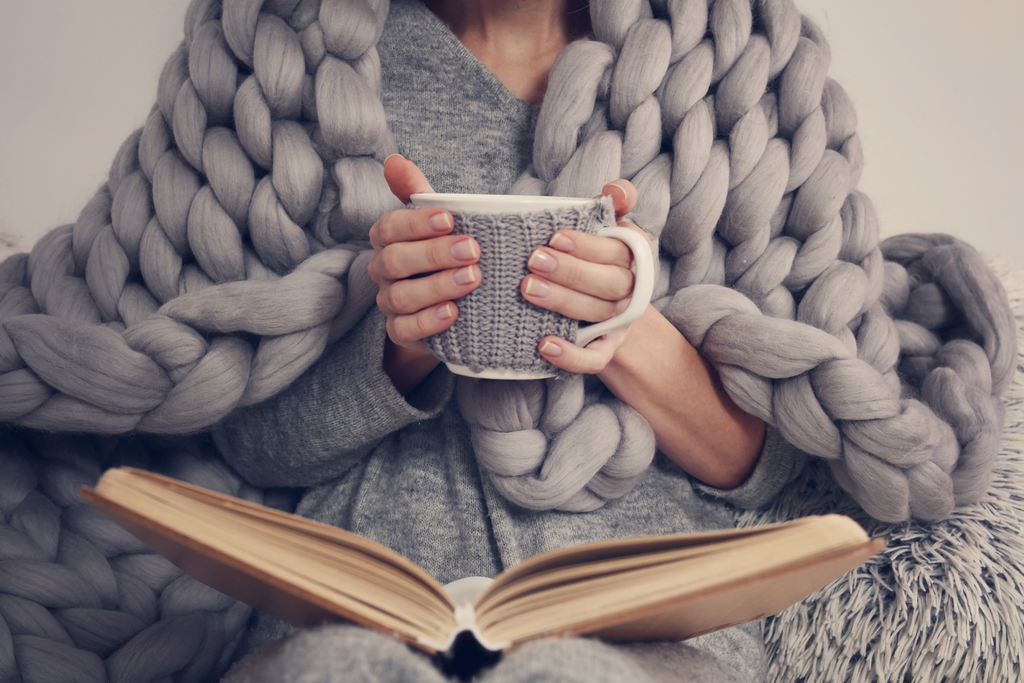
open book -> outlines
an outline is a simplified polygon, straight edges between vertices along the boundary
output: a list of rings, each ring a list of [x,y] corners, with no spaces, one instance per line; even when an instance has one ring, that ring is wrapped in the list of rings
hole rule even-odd
[[[193,577],[226,594],[300,627],[332,620],[346,620],[377,629],[432,653],[449,651],[459,634],[470,633],[488,650],[504,650],[531,639],[555,635],[591,635],[612,641],[679,640],[775,614],[882,550],[884,541],[869,539],[858,524],[845,516],[829,515],[755,528],[598,542],[541,554],[491,579],[469,578],[444,587],[410,560],[359,535],[140,470],[122,468],[107,471],[94,489],[82,488],[83,497]]]

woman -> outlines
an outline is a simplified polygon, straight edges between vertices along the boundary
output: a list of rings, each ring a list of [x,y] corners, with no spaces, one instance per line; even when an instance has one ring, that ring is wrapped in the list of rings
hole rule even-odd
[[[421,339],[446,329],[458,315],[457,299],[480,285],[479,246],[469,237],[451,236],[452,216],[442,209],[397,210],[382,216],[369,231],[374,255],[368,271],[379,288],[376,307],[287,391],[218,427],[215,439],[230,463],[256,485],[309,487],[298,512],[349,529],[401,551],[444,583],[469,575],[492,575],[534,554],[557,547],[610,537],[692,531],[732,525],[722,498],[754,502],[770,498],[795,470],[795,457],[766,432],[764,423],[742,412],[723,391],[711,366],[653,306],[634,325],[607,335],[582,349],[556,337],[541,340],[538,352],[560,369],[592,375],[587,391],[600,396],[606,389],[649,423],[660,452],[641,481],[620,499],[586,513],[524,509],[501,494],[475,461],[472,430],[458,404],[466,391],[424,346]],[[438,1],[426,7],[413,0],[395,0],[378,45],[383,71],[381,97],[401,154],[387,158],[384,174],[393,193],[404,203],[414,191],[505,193],[528,166],[534,125],[552,66],[565,45],[589,32],[587,13],[566,0],[543,0],[517,5],[497,0]],[[532,643],[504,657],[484,680],[760,680],[766,670],[758,625],[750,625],[677,644],[609,645],[577,638]],[[312,680],[441,680],[432,663],[386,637],[351,626],[335,626],[303,633],[265,647],[235,668],[228,680],[273,680],[302,673]],[[632,286],[629,253],[619,241],[564,231],[532,256],[520,291],[533,303],[588,322],[607,319],[624,305]],[[632,210],[638,194],[628,181],[605,185],[620,218]],[[248,649],[289,631],[283,624],[260,617]]]

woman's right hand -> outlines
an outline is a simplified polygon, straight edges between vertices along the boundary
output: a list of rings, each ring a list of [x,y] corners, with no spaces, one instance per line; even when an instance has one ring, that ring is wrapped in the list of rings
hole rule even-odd
[[[384,369],[400,392],[405,393],[416,387],[439,362],[427,349],[422,340],[451,327],[459,313],[453,301],[473,291],[480,283],[482,273],[476,264],[481,252],[474,238],[449,234],[453,227],[452,215],[442,208],[396,209],[384,215],[372,226],[369,235],[375,254],[368,267],[370,277],[378,286],[377,304],[387,318],[387,338],[385,342]],[[396,154],[387,158],[384,163],[385,177],[393,193],[405,204],[413,193],[433,192],[427,180],[414,163]]]

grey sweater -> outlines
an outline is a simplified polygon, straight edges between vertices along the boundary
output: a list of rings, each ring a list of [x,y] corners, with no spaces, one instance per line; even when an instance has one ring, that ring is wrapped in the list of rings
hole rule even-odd
[[[733,526],[728,502],[751,507],[771,499],[801,468],[803,459],[772,432],[753,476],[740,488],[723,493],[698,484],[660,453],[642,481],[625,497],[587,514],[527,511],[498,495],[475,464],[468,427],[453,400],[454,378],[442,364],[408,397],[398,393],[382,369],[385,317],[375,307],[290,388],[267,402],[243,411],[215,429],[215,440],[230,464],[254,485],[306,487],[298,513],[356,532],[403,553],[444,583],[471,575],[491,576],[531,556],[551,549],[607,538],[695,531]],[[507,91],[435,16],[414,0],[395,0],[378,47],[383,67],[383,101],[401,153],[418,164],[437,191],[501,193],[508,189],[529,161],[536,110]],[[763,677],[764,665],[759,627],[754,625],[692,640],[752,679]],[[284,631],[268,620],[259,627],[254,643]]]

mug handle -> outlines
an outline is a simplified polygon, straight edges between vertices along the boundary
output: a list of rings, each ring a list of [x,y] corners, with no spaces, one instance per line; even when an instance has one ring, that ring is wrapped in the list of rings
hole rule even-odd
[[[577,335],[576,346],[584,347],[595,339],[611,331],[631,324],[642,316],[653,295],[654,281],[654,258],[647,239],[634,229],[619,227],[607,227],[598,231],[597,235],[617,239],[623,242],[632,251],[635,268],[635,277],[633,291],[629,304],[623,312],[607,320],[585,326],[580,326]]]

